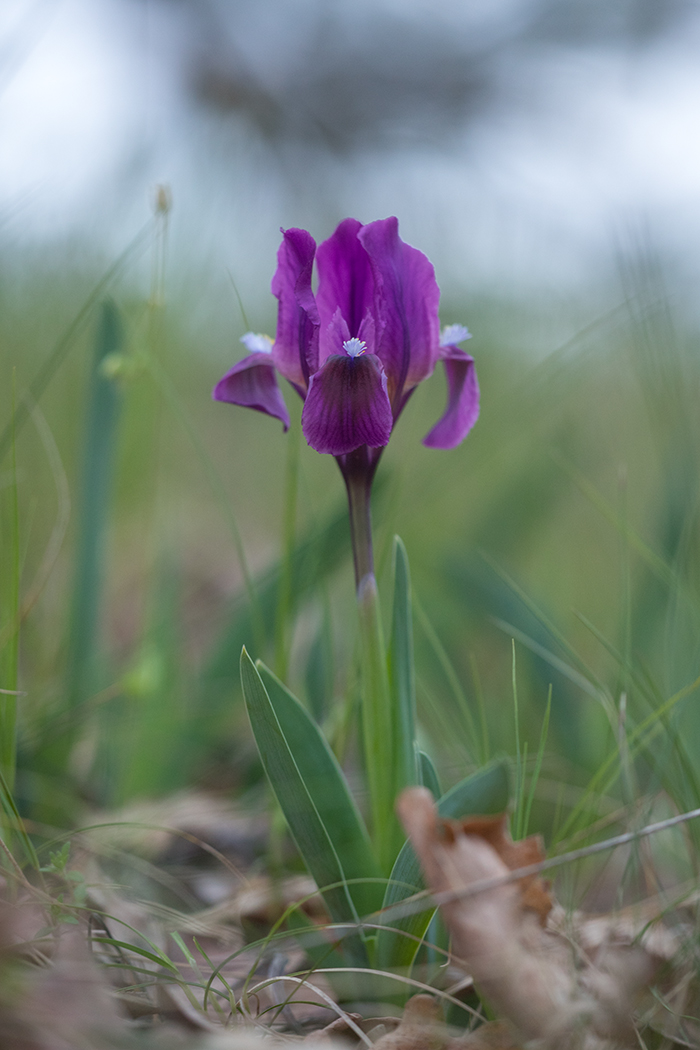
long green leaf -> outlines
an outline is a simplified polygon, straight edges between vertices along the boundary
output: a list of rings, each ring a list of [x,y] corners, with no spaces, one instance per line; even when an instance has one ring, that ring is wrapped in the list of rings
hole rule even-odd
[[[249,595],[243,592],[234,601],[230,610],[228,623],[202,671],[203,704],[207,715],[229,708],[232,690],[238,672],[237,668],[241,647],[251,645],[256,632]],[[291,568],[292,578],[290,615],[298,610],[299,605],[322,580],[336,571],[348,553],[347,509],[344,507],[321,527],[306,536],[296,547],[292,557]],[[272,638],[282,582],[283,567],[280,563],[253,581],[266,638]]]
[[[9,818],[9,829],[12,836],[16,836],[21,842],[27,859],[37,872],[40,866],[39,860],[16,804],[13,794],[1,770],[0,771],[0,806],[5,816],[1,821],[5,828],[4,836],[6,843],[8,838],[7,834],[8,824],[5,818]]]
[[[293,695],[261,661],[257,661],[256,666],[289,748],[307,790],[326,829],[345,876],[348,880],[365,879],[380,879],[381,873],[363,820],[352,797],[342,770],[316,723]],[[385,887],[379,882],[358,882],[348,887],[359,916],[367,915],[380,907]]]
[[[140,650],[134,663],[122,678],[123,701],[121,705],[108,705],[102,710],[100,765],[106,799],[122,804],[133,798],[157,798],[182,787],[182,770],[186,767],[189,742],[185,721],[188,714],[183,688],[180,587],[181,580],[176,566],[168,556],[161,556],[154,566],[152,592],[144,618],[145,624]]]
[[[67,673],[67,693],[70,706],[76,706],[93,691],[94,656],[102,576],[102,548],[109,511],[109,502],[121,396],[117,384],[103,373],[102,364],[106,357],[119,352],[123,343],[122,324],[115,304],[108,300],[103,305],[95,346],[88,399],[88,414],[84,438],[83,488],[80,512],[80,528]]]
[[[442,794],[438,773],[429,755],[421,750],[417,750],[421,784],[429,789],[435,798],[440,798]]]
[[[327,598],[323,604],[321,621],[316,636],[311,644],[305,670],[305,691],[311,713],[317,722],[322,722],[331,709],[334,690],[334,668],[332,627]]]
[[[17,713],[20,611],[20,542],[18,484],[15,431],[16,410],[15,399],[15,375],[13,370],[12,382],[11,459],[11,477],[7,505],[1,508],[3,513],[4,539],[2,554],[7,563],[0,566],[0,581],[5,592],[2,596],[8,605],[4,611],[7,619],[6,630],[8,636],[0,657],[0,770],[10,792],[14,789],[16,765],[17,731]]]
[[[389,872],[402,839],[400,827],[394,811],[393,731],[392,703],[378,592],[375,578],[370,572],[361,581],[357,592],[360,648],[360,675],[362,699],[362,723],[365,766],[372,820],[372,836],[383,873]]]
[[[0,462],[10,449],[14,432],[18,433],[30,415],[32,407],[39,400],[50,383],[54,375],[75,343],[80,331],[90,318],[93,307],[99,302],[109,285],[119,274],[130,259],[150,242],[153,230],[153,220],[149,219],[120,255],[99,280],[78,312],[39,369],[18,406],[15,418],[8,423],[0,434]]]
[[[391,637],[388,655],[393,725],[393,754],[394,793],[396,797],[405,787],[419,783],[415,740],[416,706],[410,577],[407,553],[401,538],[394,536],[394,594]]]
[[[78,726],[77,713],[82,705],[98,688],[96,679],[99,618],[103,583],[103,548],[110,510],[110,498],[121,402],[121,392],[116,382],[104,373],[103,362],[122,348],[124,336],[119,310],[111,300],[106,300],[102,306],[92,359],[83,442],[82,492],[79,507],[78,531],[70,629],[67,649],[64,717],[60,731],[49,732],[43,745],[41,761],[45,769],[58,776],[64,775],[68,756],[74,742]],[[38,813],[43,821],[60,825],[65,819],[53,796],[48,794],[41,801]]]
[[[503,761],[498,761],[466,778],[441,797],[437,804],[440,817],[457,818],[474,814],[494,814],[502,812],[507,808],[509,800],[509,786],[508,765]],[[424,935],[433,913],[430,909],[419,914],[404,917],[392,922],[389,914],[385,922],[398,932],[380,931],[377,943],[377,967],[390,969],[408,969],[416,953],[416,942],[400,934],[404,932],[420,937]],[[424,889],[419,862],[410,844],[406,842],[396,860],[383,902],[384,910]]]
[[[261,677],[244,647],[242,651],[240,664],[242,689],[253,732],[264,768],[300,853],[323,895],[331,915],[335,921],[343,922],[356,921],[358,916],[345,881],[345,876],[327,829],[323,822],[299,771]]]

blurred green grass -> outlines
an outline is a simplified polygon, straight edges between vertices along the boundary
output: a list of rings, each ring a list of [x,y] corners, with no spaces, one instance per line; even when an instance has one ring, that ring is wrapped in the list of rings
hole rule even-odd
[[[140,295],[138,265],[134,260],[98,296],[17,439],[22,596],[31,592],[65,511],[64,471],[72,516],[52,570],[22,621],[20,633],[18,803],[25,815],[69,826],[85,803],[110,806],[199,783],[234,790],[256,781],[260,773],[241,701],[237,667],[241,644],[272,663],[283,638],[290,687],[324,720],[338,749],[354,761],[349,712],[356,701],[355,624],[350,550],[341,478],[334,462],[301,445],[294,542],[285,555],[285,489],[290,435],[263,415],[211,402],[210,387],[242,352],[237,340],[245,324],[203,318],[195,289],[160,300],[160,287]],[[482,392],[482,417],[464,445],[448,453],[424,449],[419,442],[443,409],[444,383],[438,374],[418,390],[402,417],[380,466],[374,512],[380,584],[387,586],[392,535],[399,533],[406,545],[421,616],[415,620],[419,715],[426,746],[448,786],[490,755],[515,752],[510,648],[514,637],[521,738],[534,762],[551,684],[551,724],[530,825],[555,835],[604,761],[613,756],[605,787],[607,809],[630,801],[630,791],[667,791],[680,809],[697,806],[700,717],[694,691],[670,709],[623,770],[620,731],[635,743],[634,729],[700,674],[698,563],[698,338],[688,323],[674,316],[658,275],[630,265],[621,306],[599,319],[591,302],[588,326],[558,352],[536,356],[493,336],[520,307],[506,297],[443,304],[442,319],[469,321]],[[2,423],[10,421],[12,369],[22,396],[110,263],[46,256],[38,267],[1,265]],[[107,293],[123,334],[122,360],[100,377],[113,387],[122,407],[114,426],[114,483],[97,495],[105,524],[90,653],[90,686],[71,678],[70,618],[86,521],[81,496],[92,361]],[[260,302],[244,305],[254,327],[274,333],[274,301],[262,288]],[[6,640],[12,624],[9,547],[2,544],[2,629]],[[12,501],[11,465],[6,455],[0,474],[4,524]],[[571,822],[567,834],[601,816],[595,796]],[[486,734],[474,740],[463,703],[480,726],[480,695]],[[71,745],[58,761],[52,745],[66,731]],[[287,390],[294,428],[299,428],[300,402]],[[279,600],[288,608],[288,624],[280,634]]]

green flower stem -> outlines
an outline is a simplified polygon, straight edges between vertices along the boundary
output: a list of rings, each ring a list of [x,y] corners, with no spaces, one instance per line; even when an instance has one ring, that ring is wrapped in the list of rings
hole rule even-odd
[[[376,580],[374,574],[370,504],[371,488],[377,462],[371,460],[369,450],[363,447],[347,455],[341,467],[348,494],[350,523],[358,601],[360,645],[363,746],[375,849],[382,870],[389,874],[401,836],[394,810],[394,747],[391,691]]]
[[[358,605],[360,632],[362,717],[365,766],[370,799],[373,835],[377,854],[382,870],[388,873],[395,857],[398,826],[394,811],[394,794],[391,696],[377,587],[374,575],[370,572],[363,575],[358,588]]]
[[[365,576],[374,574],[371,523],[370,498],[374,470],[368,469],[366,449],[361,448],[347,456],[343,471],[348,497],[351,535],[355,572],[355,581],[359,592],[360,585]]]

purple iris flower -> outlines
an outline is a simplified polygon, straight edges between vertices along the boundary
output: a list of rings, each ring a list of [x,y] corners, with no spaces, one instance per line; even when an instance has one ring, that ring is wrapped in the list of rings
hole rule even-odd
[[[422,441],[428,447],[448,449],[460,443],[478,419],[479,391],[473,359],[456,345],[470,336],[465,327],[449,325],[440,336],[438,316],[439,292],[433,267],[425,255],[399,239],[397,219],[393,217],[363,225],[352,217],[342,221],[332,236],[318,247],[309,233],[300,229],[284,230],[271,290],[280,303],[275,341],[249,332],[242,340],[251,352],[218,382],[212,395],[218,400],[250,407],[280,419],[287,430],[290,420],[277,380],[277,372],[287,379],[305,401],[301,426],[308,444],[319,452],[336,456],[343,471],[360,458],[372,474],[396,421],[419,382],[431,375],[439,359],[445,364],[448,387],[447,411]],[[318,291],[311,290],[314,259],[318,270]]]
[[[445,364],[449,397],[444,414],[422,441],[428,447],[448,449],[460,443],[476,421],[479,411],[479,391],[473,359],[456,345],[471,336],[462,325],[449,325],[440,336],[438,316],[439,292],[433,267],[425,255],[398,238],[398,220],[393,217],[363,225],[352,217],[342,221],[332,236],[318,247],[309,233],[300,229],[284,230],[271,290],[279,302],[277,330],[274,342],[266,336],[248,332],[242,339],[250,353],[220,380],[212,394],[218,400],[249,407],[280,419],[287,430],[289,415],[277,381],[278,373],[288,380],[303,399],[302,430],[309,445],[320,453],[335,455],[347,487],[357,586],[373,572],[370,509],[371,482],[394,425],[419,382],[431,375],[439,359]],[[314,260],[318,270],[318,291],[311,290]]]

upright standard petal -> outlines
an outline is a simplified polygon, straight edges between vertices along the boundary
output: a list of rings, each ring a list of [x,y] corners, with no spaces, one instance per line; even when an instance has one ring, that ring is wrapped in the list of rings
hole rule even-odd
[[[367,324],[366,317],[375,310],[375,284],[369,256],[358,238],[362,225],[357,219],[349,218],[340,223],[331,237],[319,245],[316,256],[319,278],[318,292],[316,297],[321,324],[320,347],[320,364],[336,351],[327,335],[328,327],[339,310],[347,325],[351,337],[358,337],[363,323]]]
[[[272,349],[273,361],[279,372],[304,396],[308,386],[309,377],[318,367],[319,315],[311,285],[313,264],[316,248],[315,241],[307,231],[300,229],[283,230],[283,241],[278,251],[278,266],[270,286],[279,303],[276,338]]]
[[[266,352],[255,352],[236,364],[216,385],[212,393],[213,399],[225,402],[251,408],[265,413],[282,421],[285,431],[288,430],[290,421],[287,409],[276,379],[275,369],[270,354]]]
[[[442,417],[423,440],[423,444],[428,447],[446,449],[453,448],[461,442],[477,420],[479,413],[479,388],[473,358],[455,346],[442,347],[441,356],[445,365],[448,388],[448,398],[446,410]]]
[[[402,241],[398,235],[398,219],[392,217],[365,225],[358,231],[357,238],[368,252],[375,281],[375,315],[379,323],[376,354],[380,357],[388,378],[388,389],[395,418],[399,414],[407,395],[416,384],[431,374],[439,355],[439,290],[432,265],[424,254]]]
[[[362,446],[381,447],[388,443],[392,427],[392,414],[387,392],[387,380],[377,356],[361,352],[355,357],[346,353],[332,355],[312,378],[302,414],[302,428],[308,444],[319,452],[338,456],[347,454]]]

